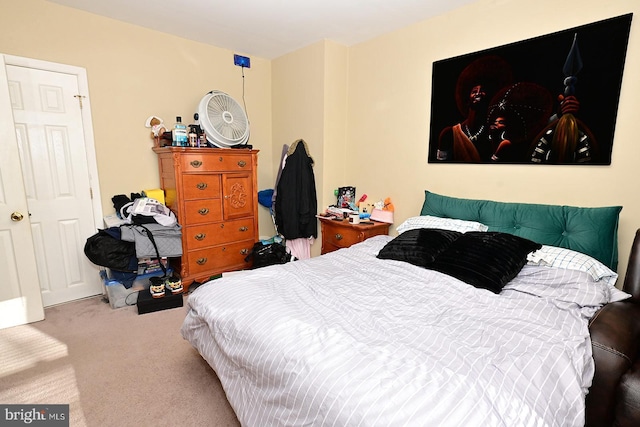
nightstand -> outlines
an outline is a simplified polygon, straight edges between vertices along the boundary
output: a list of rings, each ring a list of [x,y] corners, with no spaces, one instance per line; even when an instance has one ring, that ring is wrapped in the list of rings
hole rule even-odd
[[[373,221],[369,221],[369,223],[351,224],[347,219],[340,221],[320,218],[322,239],[322,243],[321,254],[325,254],[339,249],[348,247],[352,245],[363,241],[368,238],[378,235],[388,235],[390,224],[388,223]]]

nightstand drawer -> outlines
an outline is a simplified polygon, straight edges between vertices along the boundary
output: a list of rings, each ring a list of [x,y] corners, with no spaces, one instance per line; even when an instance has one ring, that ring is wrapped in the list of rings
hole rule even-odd
[[[323,243],[327,243],[336,247],[341,248],[345,248],[364,240],[364,235],[348,228],[340,227],[328,227],[326,230],[326,236],[323,231]]]
[[[387,235],[390,224],[381,222],[371,221],[367,223],[353,224],[349,223],[348,220],[338,221],[324,219],[320,219],[322,238],[322,246],[321,253],[324,254],[336,250],[349,247],[352,245],[363,241],[370,237],[377,235]]]

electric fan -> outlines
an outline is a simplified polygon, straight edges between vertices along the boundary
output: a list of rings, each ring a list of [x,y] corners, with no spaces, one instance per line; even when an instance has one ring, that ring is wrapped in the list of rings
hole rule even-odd
[[[249,138],[249,124],[247,116],[241,106],[231,97],[222,91],[214,90],[205,95],[201,100],[198,107],[198,115],[201,127],[204,131],[208,142],[216,146],[223,148],[246,144]]]

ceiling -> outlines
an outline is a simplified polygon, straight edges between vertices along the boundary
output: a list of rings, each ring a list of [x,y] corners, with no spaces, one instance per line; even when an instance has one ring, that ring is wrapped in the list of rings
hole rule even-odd
[[[246,55],[272,59],[325,39],[349,46],[424,20],[476,1],[472,0],[224,0],[48,0],[48,1],[188,39],[213,45]]]

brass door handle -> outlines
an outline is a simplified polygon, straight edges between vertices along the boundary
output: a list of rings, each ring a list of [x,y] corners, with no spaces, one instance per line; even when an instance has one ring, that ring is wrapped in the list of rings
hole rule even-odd
[[[208,183],[201,182],[196,185],[197,189],[202,190],[206,189],[208,185],[206,184]]]
[[[240,253],[240,254],[245,255],[247,255],[249,252],[249,250],[245,248],[241,250]]]
[[[19,212],[15,211],[17,212],[13,212],[10,216],[11,220],[15,222],[21,221],[24,217],[24,215]]]
[[[340,240],[344,237],[339,233],[336,233],[335,236],[336,240]]]
[[[205,215],[209,213],[209,209],[207,208],[202,208],[198,210],[198,213],[202,215]]]
[[[237,163],[239,167],[244,167],[246,166],[246,162],[242,160],[240,161],[237,162]]]
[[[239,231],[244,232],[246,232],[248,229],[248,227],[244,226],[242,227],[241,228],[240,226]]]
[[[200,233],[196,235],[195,234],[194,238],[199,241],[203,241],[201,240],[205,239],[206,235],[205,233]]]
[[[203,163],[201,161],[197,160],[194,160],[190,162],[191,166],[195,168],[199,168]]]
[[[200,258],[196,260],[196,263],[200,265],[204,265],[207,261],[207,258],[205,257],[201,258]]]

